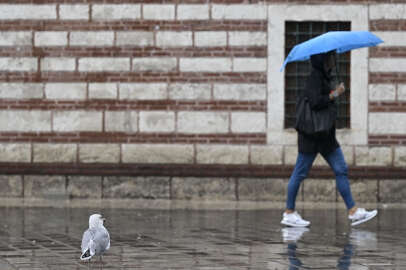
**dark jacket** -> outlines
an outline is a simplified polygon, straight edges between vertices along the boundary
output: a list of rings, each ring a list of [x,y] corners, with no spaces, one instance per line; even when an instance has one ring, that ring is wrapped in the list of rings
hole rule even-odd
[[[330,73],[325,70],[323,65],[325,54],[320,54],[311,56],[312,71],[309,77],[304,92],[301,94],[308,98],[310,105],[313,110],[318,110],[328,108],[336,113],[336,106],[335,102],[329,99],[329,93],[333,88],[331,84],[332,80]],[[334,124],[331,130],[326,134],[314,136],[308,136],[298,132],[298,151],[302,153],[321,153],[322,155],[326,155],[332,152],[339,147],[339,145],[336,139],[336,129]]]

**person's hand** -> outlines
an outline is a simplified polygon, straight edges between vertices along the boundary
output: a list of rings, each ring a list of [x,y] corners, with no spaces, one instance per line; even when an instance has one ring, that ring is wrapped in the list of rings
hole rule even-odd
[[[346,90],[343,82],[342,82],[336,87],[335,91],[337,91],[338,95],[338,96],[344,93],[345,91]]]

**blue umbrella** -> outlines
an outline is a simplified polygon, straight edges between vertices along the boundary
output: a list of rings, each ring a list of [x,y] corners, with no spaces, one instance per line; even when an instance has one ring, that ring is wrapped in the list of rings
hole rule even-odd
[[[284,62],[280,70],[281,72],[288,62],[301,61],[308,60],[311,55],[329,52],[334,50],[338,53],[346,52],[358,48],[375,46],[383,41],[375,35],[368,31],[331,31],[311,39],[305,42],[301,43],[297,45],[292,49],[287,57]]]

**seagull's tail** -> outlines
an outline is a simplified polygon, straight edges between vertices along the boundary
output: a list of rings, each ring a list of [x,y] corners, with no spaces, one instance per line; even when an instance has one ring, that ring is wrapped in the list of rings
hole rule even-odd
[[[80,259],[83,261],[84,261],[88,260],[92,258],[92,256],[90,252],[90,249],[88,249],[81,255]]]

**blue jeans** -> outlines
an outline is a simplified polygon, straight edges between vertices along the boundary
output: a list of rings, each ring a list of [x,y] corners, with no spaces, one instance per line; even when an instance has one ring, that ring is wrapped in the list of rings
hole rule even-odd
[[[336,177],[336,185],[346,205],[347,209],[350,209],[355,206],[352,195],[348,178],[348,168],[343,155],[341,148],[337,148],[336,150],[326,156],[322,156],[327,162],[334,172]],[[286,205],[287,209],[294,210],[295,206],[296,197],[301,183],[307,176],[310,169],[317,155],[316,153],[299,153],[297,159],[295,167],[288,184],[287,200]]]

